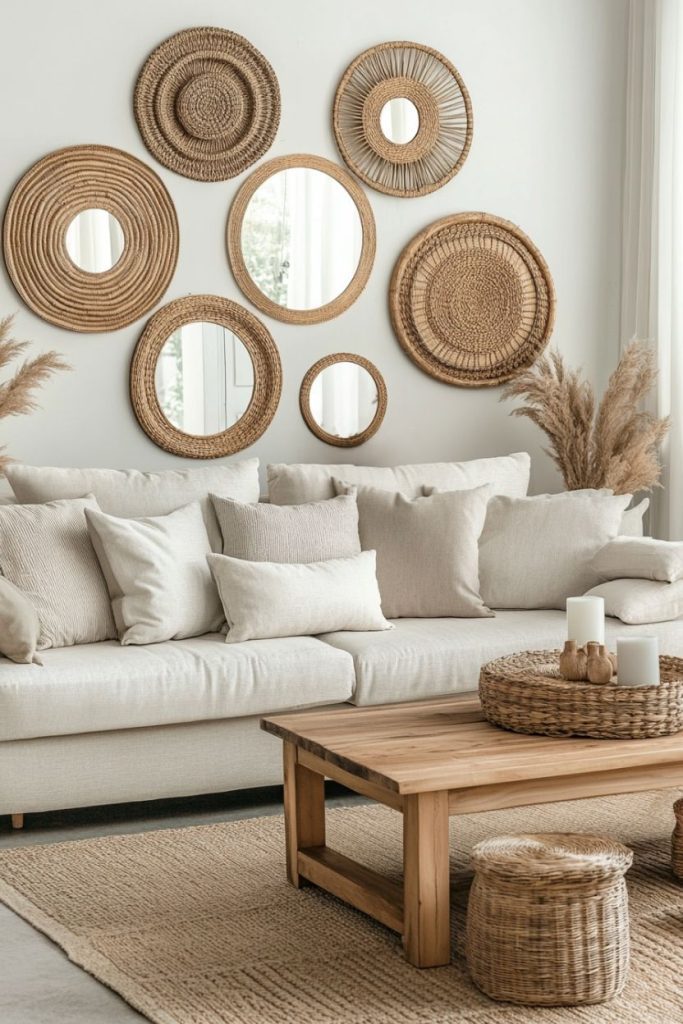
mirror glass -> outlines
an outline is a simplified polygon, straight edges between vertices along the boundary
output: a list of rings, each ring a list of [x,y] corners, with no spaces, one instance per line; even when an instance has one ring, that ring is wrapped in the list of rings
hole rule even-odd
[[[253,365],[249,352],[241,340],[227,328],[211,322],[191,322],[177,329],[166,341],[157,360],[155,376],[156,392],[161,409],[171,424],[185,433],[197,435],[211,435],[228,429],[242,417],[250,402],[254,386]]]
[[[380,126],[383,133],[389,141],[400,145],[408,143],[415,138],[419,129],[420,122],[418,110],[414,103],[406,97],[397,97],[385,102],[380,114]]]
[[[341,361],[324,368],[316,377],[311,387],[309,401],[311,415],[320,428],[330,435],[342,438],[352,437],[365,431],[375,418],[378,404],[378,392],[373,376],[363,367],[353,362]]]
[[[351,195],[335,178],[319,170],[303,167],[292,167],[274,173],[256,189],[248,204],[242,223],[241,236],[242,255],[248,272],[256,285],[270,300],[288,309],[307,310],[326,305],[342,293],[354,277],[360,258],[363,238],[360,214]]]
[[[119,221],[107,211],[95,208],[81,211],[73,219],[67,228],[66,237],[66,246],[68,254],[74,264],[83,270],[92,273],[101,273],[109,270],[120,260],[124,247],[124,235]]]

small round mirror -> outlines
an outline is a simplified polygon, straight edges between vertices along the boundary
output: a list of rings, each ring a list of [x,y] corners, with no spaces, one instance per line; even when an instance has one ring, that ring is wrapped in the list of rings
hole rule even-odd
[[[65,242],[68,255],[74,264],[82,270],[96,274],[105,272],[113,268],[119,260],[124,250],[124,237],[122,228],[117,218],[104,209],[91,208],[79,212],[72,220],[67,229]]]
[[[169,422],[184,433],[199,436],[213,435],[225,431],[241,419],[250,404],[254,387],[254,370],[249,352],[239,337],[227,328],[215,323],[201,321],[184,324],[172,333],[161,349],[156,365],[155,375],[156,393],[161,410]]]
[[[397,97],[387,101],[382,108],[380,115],[380,126],[384,135],[390,142],[400,145],[406,144],[414,139],[418,132],[420,125],[419,113],[415,104],[406,97]]]
[[[350,354],[341,354],[322,359],[309,370],[302,384],[301,395],[301,408],[307,425],[317,436],[331,444],[342,446],[354,446],[362,443],[374,434],[382,422],[387,402],[386,389],[382,376],[374,365],[361,357]]]

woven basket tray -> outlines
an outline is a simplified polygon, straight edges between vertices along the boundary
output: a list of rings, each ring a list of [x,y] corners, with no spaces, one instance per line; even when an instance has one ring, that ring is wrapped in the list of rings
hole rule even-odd
[[[660,656],[660,686],[620,687],[614,682],[603,686],[565,681],[559,674],[559,651],[536,651],[517,654],[490,662],[483,667],[480,674],[479,693],[483,712],[488,722],[516,732],[553,736],[572,735],[600,738],[643,738],[667,735],[683,730],[683,659]]]

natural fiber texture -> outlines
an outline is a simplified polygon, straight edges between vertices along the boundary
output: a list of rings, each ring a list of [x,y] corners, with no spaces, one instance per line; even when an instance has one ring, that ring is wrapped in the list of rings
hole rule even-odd
[[[236,283],[246,297],[258,308],[272,317],[283,322],[299,324],[319,323],[340,315],[358,298],[367,283],[374,260],[376,245],[375,221],[372,209],[363,191],[349,174],[343,168],[331,161],[311,154],[296,154],[269,160],[249,175],[236,194],[230,209],[227,227],[227,245],[230,264]],[[301,167],[310,168],[331,176],[349,193],[357,208],[362,230],[361,254],[354,274],[343,292],[327,303],[316,308],[304,309],[288,308],[270,299],[254,281],[246,265],[242,251],[242,224],[249,203],[257,189],[271,176],[284,170]]]
[[[278,128],[280,116],[280,91],[274,71],[264,55],[239,34],[219,28],[194,28],[179,32],[166,40],[149,56],[138,78],[134,101],[135,116],[144,141],[151,153],[165,166],[189,178],[205,181],[223,180],[238,175],[260,158],[271,146]]]
[[[615,677],[609,685],[593,685],[587,682],[570,682],[561,677],[559,671],[560,651],[534,651],[520,653],[489,662],[480,670],[479,691],[484,715],[491,723],[516,732],[552,736],[573,735],[600,738],[636,739],[669,735],[683,730],[683,659],[660,656],[660,684],[656,686],[619,686]]]
[[[674,805],[675,822],[675,827],[672,836],[672,869],[675,876],[683,881],[683,798],[676,801]]]
[[[406,246],[394,268],[390,289],[390,310],[394,329],[403,348],[418,366],[433,377],[450,384],[464,386],[495,385],[507,380],[533,363],[548,342],[554,324],[555,292],[549,269],[533,243],[514,224],[485,213],[462,213],[443,218],[422,231]]]
[[[424,195],[443,186],[456,174],[466,159],[472,140],[472,112],[469,94],[456,68],[439,51],[411,42],[389,42],[371,48],[360,54],[346,70],[337,89],[333,111],[333,126],[341,155],[354,172],[368,185],[387,194],[405,197]],[[415,105],[419,118],[419,127],[414,139],[399,145],[388,139],[381,128],[380,116],[385,103],[396,98],[405,98]]]
[[[632,852],[620,844],[597,836],[549,833],[497,837],[476,845],[472,855],[476,875],[469,896],[467,920],[467,963],[474,982],[489,998],[516,1003],[548,1006],[590,1004],[611,999],[623,990],[628,971],[630,942],[627,892],[624,877],[633,860]]]
[[[268,427],[278,406],[282,385],[281,362],[276,344],[263,324],[245,308],[225,298],[211,295],[191,295],[167,304],[151,318],[137,344],[131,365],[130,378],[131,401],[140,424],[151,439],[160,447],[176,455],[193,458],[216,458],[235,453],[254,443]],[[202,321],[220,325],[234,333],[247,349],[253,365],[253,390],[250,404],[240,419],[226,430],[212,435],[191,435],[180,430],[169,422],[159,404],[155,380],[157,360],[170,335],[185,324]]]
[[[328,444],[340,447],[350,447],[362,445],[377,432],[385,416],[388,400],[387,391],[383,376],[374,364],[361,356],[350,353],[337,353],[318,360],[306,373],[301,384],[299,400],[301,413],[306,424],[313,434]],[[375,414],[371,422],[363,431],[348,437],[342,437],[328,433],[318,423],[311,412],[310,399],[311,388],[318,375],[329,366],[346,362],[354,363],[364,368],[372,377],[377,390],[377,401]]]
[[[635,493],[658,485],[661,474],[659,447],[669,429],[669,418],[659,419],[642,409],[657,379],[655,353],[645,342],[633,342],[625,350],[596,411],[596,399],[592,385],[581,377],[581,370],[568,370],[559,351],[550,352],[505,388],[500,398],[522,397],[526,403],[512,411],[512,415],[527,417],[545,432],[551,442],[547,451],[561,473],[567,489],[610,488],[617,494]]]
[[[26,304],[44,320],[61,327],[84,333],[114,331],[139,319],[161,299],[175,271],[179,246],[178,224],[172,199],[158,176],[142,162],[123,151],[105,146],[85,145],[54,151],[34,165],[14,188],[5,216],[3,241],[5,260],[12,282]],[[92,274],[79,268],[68,255],[65,239],[68,226],[77,214],[90,208],[106,210],[118,220],[125,240],[122,255],[110,270]]]
[[[33,845],[0,853],[0,898],[64,948],[71,959],[114,989],[157,1024],[405,1024],[562,1024],[579,1021],[594,1024],[671,1024],[680,1020],[683,1001],[683,953],[679,923],[683,913],[683,889],[670,875],[670,840],[673,794],[669,791],[451,818],[451,848],[453,964],[420,972],[406,963],[398,936],[311,886],[297,891],[285,882],[284,828],[280,817],[179,830],[157,831],[56,845]],[[473,846],[486,838],[525,830],[536,832],[600,832],[628,845],[635,851],[635,864],[628,876],[632,931],[632,963],[626,989],[616,1000],[584,1011],[531,1010],[491,1002],[473,986],[465,967],[464,950],[469,859]],[[330,840],[344,853],[395,879],[401,873],[402,821],[398,813],[374,806],[329,812]]]

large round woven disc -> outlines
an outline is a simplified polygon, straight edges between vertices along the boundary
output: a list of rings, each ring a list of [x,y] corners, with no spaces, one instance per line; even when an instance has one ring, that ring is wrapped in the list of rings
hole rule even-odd
[[[512,223],[484,213],[461,213],[435,222],[412,240],[403,251],[394,269],[390,291],[390,306],[393,325],[400,343],[419,367],[432,376],[452,385],[481,386],[501,384],[532,364],[548,343],[554,323],[555,295],[551,275],[543,257],[527,236]]]
[[[12,282],[27,305],[46,321],[68,329],[83,332],[113,331],[136,321],[159,301],[172,279],[178,256],[178,226],[174,205],[163,183],[148,166],[125,152],[105,146],[86,145],[57,150],[37,162],[16,185],[5,214],[3,239],[5,260]],[[82,270],[69,258],[65,240],[68,226],[77,213],[92,208],[106,210],[118,220],[124,236],[124,252],[112,268],[99,274]]]
[[[144,141],[151,153],[165,166],[189,178],[206,181],[224,180],[238,175],[261,157],[273,143],[280,119],[280,93],[276,76],[267,59],[241,35],[219,28],[195,28],[182,31],[167,39],[150,54],[137,80],[134,102],[135,116]]]
[[[472,139],[472,112],[469,94],[456,68],[439,51],[411,42],[387,42],[364,51],[347,68],[337,89],[333,111],[333,125],[340,153],[348,165],[367,185],[387,194],[404,197],[424,195],[442,187],[456,174],[466,159]],[[417,110],[419,125],[416,135],[407,143],[397,144],[387,138],[381,127],[381,111],[388,101],[400,98],[410,100]]]

